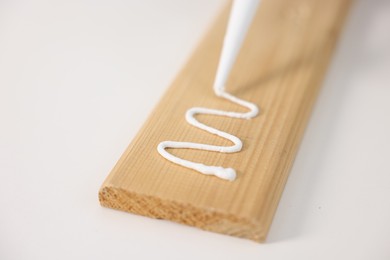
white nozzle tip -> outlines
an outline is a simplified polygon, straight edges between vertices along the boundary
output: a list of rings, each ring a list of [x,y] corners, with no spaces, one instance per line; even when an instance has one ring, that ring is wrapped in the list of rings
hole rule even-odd
[[[224,89],[223,88],[215,87],[214,86],[214,91],[217,96],[222,96],[222,95],[224,91]]]

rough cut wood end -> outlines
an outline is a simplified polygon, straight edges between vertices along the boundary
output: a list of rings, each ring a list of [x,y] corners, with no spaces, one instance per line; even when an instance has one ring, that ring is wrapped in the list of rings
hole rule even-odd
[[[153,218],[158,219],[164,219],[214,232],[249,239],[260,242],[263,242],[265,238],[265,232],[259,226],[247,219],[243,219],[231,214],[224,214],[211,209],[199,208],[192,205],[186,205],[172,201],[162,200],[156,197],[149,196],[145,196],[112,187],[103,187],[99,193],[99,199],[102,206]]]

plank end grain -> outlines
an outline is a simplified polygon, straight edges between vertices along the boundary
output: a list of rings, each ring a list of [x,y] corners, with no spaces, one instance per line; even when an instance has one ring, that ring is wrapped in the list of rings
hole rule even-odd
[[[237,179],[231,182],[200,174],[194,171],[171,163],[158,154],[156,148],[160,141],[172,140],[229,145],[227,141],[188,125],[184,117],[186,110],[194,105],[232,111],[239,110],[237,106],[215,96],[212,88],[228,16],[228,8],[223,12],[160,101],[142,128],[126,150],[99,190],[99,199],[102,206],[159,219],[165,219],[215,232],[249,239],[260,242],[265,240],[311,111],[350,5],[350,0],[264,0],[255,17],[228,81],[227,90],[234,95],[259,105],[261,114],[252,120],[245,120],[199,115],[199,121],[237,136],[244,142],[244,148],[240,153],[226,154],[185,149],[170,150],[177,156],[210,165],[220,165],[237,169]]]
[[[253,220],[242,218],[233,214],[224,212],[219,212],[214,209],[204,208],[189,204],[183,204],[179,202],[164,200],[158,197],[152,196],[147,196],[140,194],[131,192],[113,187],[102,187],[99,193],[99,198],[102,206],[133,213],[157,219],[165,219],[184,224],[200,228],[204,230],[250,239],[261,242],[265,239],[266,230],[261,230],[261,226],[257,223],[252,223]]]

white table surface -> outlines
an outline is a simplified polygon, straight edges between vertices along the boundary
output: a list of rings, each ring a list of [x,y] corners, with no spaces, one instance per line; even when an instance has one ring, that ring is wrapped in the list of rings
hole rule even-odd
[[[99,187],[130,141],[135,135],[160,97],[183,65],[225,1],[221,0],[184,1],[178,0],[111,0],[32,1],[6,0],[0,3],[0,259],[230,259],[390,259],[390,0],[357,1],[354,5],[313,113],[274,220],[267,243],[258,244],[251,241],[207,232],[170,222],[154,220],[100,207],[97,196]]]

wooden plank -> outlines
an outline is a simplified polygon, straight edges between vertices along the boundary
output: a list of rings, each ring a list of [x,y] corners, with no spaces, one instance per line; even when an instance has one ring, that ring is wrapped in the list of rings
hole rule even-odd
[[[222,145],[230,145],[227,141],[186,124],[184,116],[186,110],[194,105],[225,110],[241,110],[237,106],[215,96],[212,89],[228,15],[228,7],[224,11],[166,93],[101,187],[99,197],[101,205],[150,217],[166,219],[212,231],[263,242],[268,231],[316,96],[349,6],[349,0],[265,0],[257,13],[230,77],[227,88],[232,94],[255,103],[261,108],[261,114],[252,120],[244,120],[211,116],[198,116],[202,122],[233,134],[242,139],[244,144],[243,152],[231,154],[191,150],[172,150],[175,155],[201,163],[236,168],[238,175],[233,183],[211,176],[206,176],[167,161],[157,153],[156,148],[159,142],[166,140],[187,141]]]

